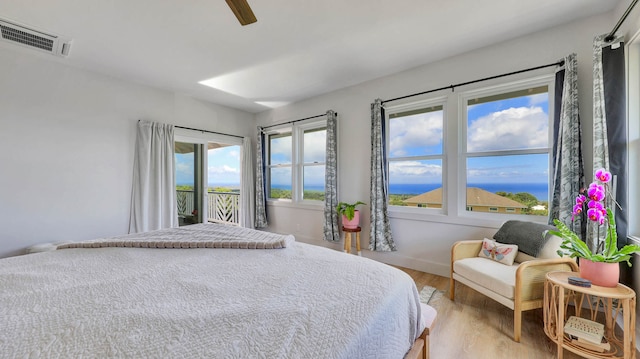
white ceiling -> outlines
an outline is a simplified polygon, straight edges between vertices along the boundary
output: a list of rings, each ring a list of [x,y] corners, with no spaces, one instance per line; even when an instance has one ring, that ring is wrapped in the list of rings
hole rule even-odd
[[[190,95],[216,103],[252,112],[259,112],[269,108],[255,102],[290,103],[475,49],[585,17],[610,11],[622,0],[320,0],[248,0],[259,22],[241,27],[224,0],[1,0],[0,17],[69,37],[73,40],[70,56],[60,61],[70,65]],[[212,78],[222,91],[198,83]],[[17,46],[0,42],[0,49]]]

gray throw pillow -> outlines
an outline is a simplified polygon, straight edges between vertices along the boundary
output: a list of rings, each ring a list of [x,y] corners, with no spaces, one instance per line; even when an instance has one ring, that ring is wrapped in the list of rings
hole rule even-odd
[[[518,246],[518,250],[533,257],[537,257],[544,246],[550,237],[547,231],[557,229],[553,226],[532,222],[511,220],[504,223],[493,237],[498,242],[506,244],[514,244]]]

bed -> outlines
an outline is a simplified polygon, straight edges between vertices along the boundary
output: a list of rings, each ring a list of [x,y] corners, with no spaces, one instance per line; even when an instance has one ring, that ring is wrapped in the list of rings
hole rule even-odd
[[[0,357],[102,357],[135,358],[143,357],[218,358],[403,358],[419,340],[424,327],[418,293],[413,280],[402,271],[371,260],[295,241],[293,237],[216,224],[201,224],[107,239],[59,245],[58,250],[0,259]]]

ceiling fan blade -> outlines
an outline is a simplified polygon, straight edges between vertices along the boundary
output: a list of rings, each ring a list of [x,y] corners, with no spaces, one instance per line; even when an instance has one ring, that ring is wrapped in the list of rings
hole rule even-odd
[[[243,27],[244,26],[256,22],[257,20],[251,8],[246,0],[225,0]]]

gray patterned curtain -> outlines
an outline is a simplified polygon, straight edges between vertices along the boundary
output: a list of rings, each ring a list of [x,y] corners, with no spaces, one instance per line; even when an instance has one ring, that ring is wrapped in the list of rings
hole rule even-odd
[[[325,177],[324,221],[324,240],[336,242],[340,240],[340,235],[338,221],[338,215],[336,208],[338,203],[337,196],[337,182],[338,178],[337,173],[337,115],[333,110],[327,111],[326,146]]]
[[[553,219],[558,219],[566,224],[577,233],[584,233],[584,224],[580,218],[572,222],[572,211],[575,197],[579,194],[580,190],[584,185],[584,172],[581,148],[581,129],[578,106],[577,58],[575,53],[564,58],[564,68],[559,69],[556,73],[556,90],[555,97],[556,103],[554,117],[554,139],[552,159],[553,163],[553,190],[549,214],[549,223],[552,224]]]
[[[627,241],[628,223],[627,212],[628,208],[627,197],[627,149],[626,100],[624,37],[620,36],[608,42],[604,40],[609,34],[594,37],[593,50],[594,105],[593,118],[594,125],[593,138],[594,145],[593,152],[593,162],[594,170],[604,168],[610,171],[614,176],[613,186],[615,199],[618,205],[613,204],[613,198],[609,197],[608,207],[615,210],[615,215],[618,239],[618,245],[623,246]],[[595,237],[595,229],[590,226],[588,239]]]
[[[386,150],[385,121],[384,110],[380,99],[376,99],[371,106],[371,164],[370,207],[371,207],[370,218],[371,225],[370,232],[370,240],[369,249],[373,251],[395,251],[396,247],[392,237],[390,222],[388,216],[388,179],[386,157]]]
[[[262,127],[258,127],[257,143],[256,148],[256,188],[255,192],[256,198],[255,204],[256,208],[255,221],[255,228],[263,228],[268,226],[266,207],[265,173],[264,154],[264,135]]]

